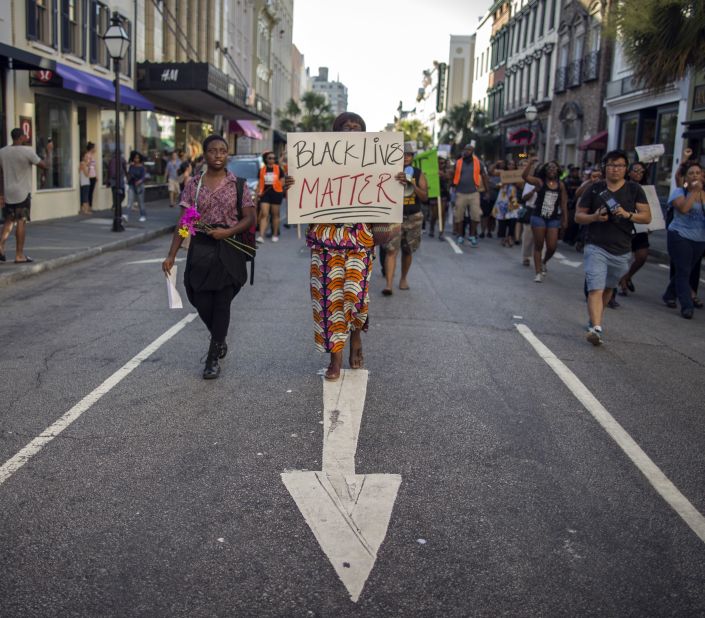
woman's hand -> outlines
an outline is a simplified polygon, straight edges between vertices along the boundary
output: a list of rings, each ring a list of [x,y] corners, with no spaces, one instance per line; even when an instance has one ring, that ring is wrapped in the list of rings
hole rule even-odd
[[[395,179],[403,185],[409,184],[409,182],[407,178],[405,173],[402,171],[395,176]]]
[[[162,262],[162,269],[165,275],[166,276],[170,275],[171,269],[173,267],[175,260],[173,257],[169,256]]]
[[[285,191],[295,184],[295,179],[291,176],[286,176],[284,183],[284,189]]]
[[[223,240],[233,235],[232,229],[228,228],[214,228],[206,232],[211,237],[216,240]]]

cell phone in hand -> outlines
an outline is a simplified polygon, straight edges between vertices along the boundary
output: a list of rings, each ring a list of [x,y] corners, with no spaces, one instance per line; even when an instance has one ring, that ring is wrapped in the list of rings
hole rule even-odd
[[[614,195],[610,191],[606,189],[599,194],[599,196],[602,200],[610,214],[614,214],[615,210],[619,207],[619,204],[614,197]]]

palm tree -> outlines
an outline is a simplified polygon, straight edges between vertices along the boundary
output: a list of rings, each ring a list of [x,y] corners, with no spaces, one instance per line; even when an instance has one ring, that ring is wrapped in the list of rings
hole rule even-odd
[[[419,119],[401,119],[396,122],[394,127],[395,131],[403,132],[405,142],[410,141],[417,143],[420,148],[424,149],[430,146],[432,141],[431,135],[427,127]]]
[[[673,82],[684,77],[690,69],[700,72],[705,70],[705,2],[701,0],[625,0],[616,3],[609,31],[612,36],[620,40],[627,58],[634,70],[634,76],[646,89],[661,90]]]
[[[439,138],[439,143],[450,143],[453,156],[459,154],[465,144],[474,139],[477,143],[477,151],[488,157],[495,157],[499,150],[499,140],[494,127],[488,126],[487,114],[478,106],[471,106],[470,101],[451,108],[441,122],[441,132]]]
[[[471,137],[471,129],[469,128],[473,110],[469,101],[467,101],[451,108],[441,122],[441,131],[439,137],[439,143],[464,144],[470,141]]]
[[[307,90],[301,97],[300,104],[293,99],[289,100],[283,109],[277,110],[276,114],[280,121],[280,130],[287,132],[295,132],[300,131],[313,132],[330,130],[334,118],[331,112],[331,108],[324,95]]]

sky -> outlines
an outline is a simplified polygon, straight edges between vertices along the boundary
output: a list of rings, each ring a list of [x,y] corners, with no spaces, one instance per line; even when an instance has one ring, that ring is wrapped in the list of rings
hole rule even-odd
[[[433,61],[448,62],[450,35],[468,35],[473,33],[480,18],[492,4],[491,0],[349,0],[294,0],[293,42],[304,56],[304,61],[312,76],[317,75],[319,66],[329,67],[329,80],[339,79],[348,89],[348,110],[358,113],[365,119],[368,131],[379,131],[393,121],[400,99],[405,110],[414,108],[416,92],[421,85],[423,69],[433,69]]]

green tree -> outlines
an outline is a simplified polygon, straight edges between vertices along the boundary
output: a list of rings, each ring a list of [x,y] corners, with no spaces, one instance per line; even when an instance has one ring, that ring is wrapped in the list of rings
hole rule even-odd
[[[620,41],[626,56],[633,69],[636,80],[651,90],[661,90],[674,81],[683,78],[690,69],[700,72],[705,70],[705,2],[701,0],[623,0],[615,2],[608,33]]]
[[[439,143],[451,143],[451,153],[455,156],[459,155],[464,145],[474,139],[477,144],[476,151],[488,158],[493,158],[498,155],[500,145],[497,133],[494,127],[489,126],[487,115],[479,106],[471,106],[470,101],[451,108],[441,122],[441,131],[439,137]]]
[[[404,141],[412,141],[417,143],[420,149],[425,149],[431,146],[432,142],[431,134],[426,126],[419,119],[400,119],[395,124],[395,130],[404,133]]]
[[[280,121],[281,130],[287,132],[314,132],[330,130],[334,119],[330,106],[324,95],[307,90],[301,97],[300,104],[290,98],[283,109],[277,110],[276,114]]]

